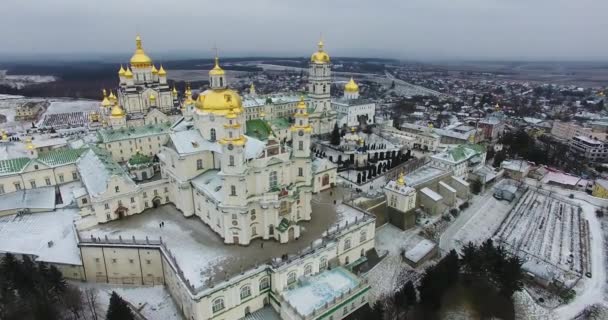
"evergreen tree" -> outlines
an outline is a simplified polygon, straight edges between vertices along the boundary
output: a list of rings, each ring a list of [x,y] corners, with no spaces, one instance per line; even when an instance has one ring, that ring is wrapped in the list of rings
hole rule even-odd
[[[337,123],[336,123],[331,134],[330,144],[337,146],[340,145],[340,132]]]
[[[406,302],[407,305],[411,306],[415,304],[417,300],[416,290],[411,280],[404,285],[403,289]]]
[[[114,291],[113,291],[111,296],[109,305],[106,317],[106,320],[134,320],[133,314],[130,308],[126,302]]]

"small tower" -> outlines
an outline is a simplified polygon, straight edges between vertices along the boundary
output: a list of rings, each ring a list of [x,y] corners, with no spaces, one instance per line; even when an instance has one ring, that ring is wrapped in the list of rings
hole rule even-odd
[[[213,68],[209,71],[209,78],[211,89],[222,89],[226,88],[227,82],[226,84],[225,72],[219,65],[219,58],[216,54],[215,59],[215,64]]]
[[[318,50],[311,55],[309,67],[309,72],[308,95],[310,99],[311,109],[315,111],[311,115],[310,120],[315,134],[323,134],[331,132],[335,125],[337,116],[331,107],[331,97],[330,93],[331,85],[331,63],[329,55],[325,50],[323,40],[318,41]]]
[[[167,73],[163,67],[162,63],[158,71],[158,79],[159,83],[164,85],[167,84]]]
[[[401,172],[396,180],[389,181],[384,189],[387,202],[388,218],[390,223],[404,230],[414,227],[416,222],[415,210],[416,206],[416,191],[414,188],[407,186],[403,172]]]
[[[101,103],[102,111],[110,107],[112,104],[109,99],[107,95],[107,93],[106,89],[104,89],[102,90],[103,96],[103,98]]]
[[[181,105],[181,107],[182,115],[186,116],[190,116],[193,114],[195,106],[195,102],[192,97],[192,92],[190,86],[190,84],[186,84],[186,89],[184,95],[184,99]],[[200,94],[198,98],[201,98]]]
[[[249,95],[253,97],[256,97],[257,95],[254,83],[251,83],[251,85],[249,91]]]
[[[245,206],[247,202],[247,186],[241,181],[244,181],[247,168],[245,164],[245,146],[247,139],[244,135],[242,121],[242,110],[231,109],[225,116],[226,121],[224,125],[224,136],[219,141],[222,147],[221,162],[221,173],[224,182],[223,191],[225,194],[225,204],[235,206]]]
[[[345,85],[344,90],[344,98],[348,100],[354,100],[359,98],[359,87],[352,77],[351,77],[348,83]]]
[[[158,70],[155,66],[153,63],[151,71],[152,75],[152,81],[158,81]]]
[[[126,126],[126,115],[124,111],[120,105],[116,101],[115,103],[111,110],[110,119],[110,124],[112,128],[118,128]]]
[[[122,63],[118,72],[119,80],[120,85],[121,84],[125,84],[126,83],[126,79],[125,74],[126,70],[124,69]]]
[[[128,66],[125,71],[124,78],[125,76],[125,82],[127,86],[132,86],[134,85],[133,74],[130,68]]]
[[[301,183],[308,184],[312,175],[311,168],[311,156],[310,145],[313,129],[309,122],[309,115],[307,111],[307,106],[304,101],[304,97],[301,97],[296,109],[296,113],[294,114],[295,122],[291,128],[292,138],[292,157],[294,164],[293,168],[294,172],[293,175],[295,178],[296,183]]]
[[[32,138],[28,136],[25,141],[25,145],[27,152],[29,158],[33,159],[37,158],[37,151],[32,141]]]

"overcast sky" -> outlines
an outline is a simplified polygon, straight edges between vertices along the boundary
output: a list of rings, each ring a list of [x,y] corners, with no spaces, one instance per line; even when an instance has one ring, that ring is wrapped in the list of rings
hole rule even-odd
[[[608,60],[608,0],[321,0],[213,0],[0,0],[0,54],[26,53],[31,54],[62,53],[129,53],[133,50],[135,34],[141,33],[146,51],[156,60],[167,58],[176,53],[188,53],[202,57],[210,56],[215,43],[223,56],[261,55],[284,56],[305,56],[312,52],[321,32],[329,54],[343,56],[391,57],[407,59],[495,59]]]

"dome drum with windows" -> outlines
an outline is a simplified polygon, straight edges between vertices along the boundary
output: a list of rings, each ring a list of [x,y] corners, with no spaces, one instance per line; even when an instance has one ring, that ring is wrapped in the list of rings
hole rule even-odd
[[[311,55],[311,62],[317,64],[323,64],[328,63],[330,62],[330,58],[328,54],[324,51],[324,44],[322,40],[321,39],[318,43],[318,50]]]
[[[225,87],[225,80],[223,79],[224,71],[219,65],[219,60],[216,56],[215,61],[215,66],[209,72],[210,78],[217,77],[222,77],[221,82],[217,87],[212,84],[212,88],[201,93],[199,95],[196,101],[195,105],[198,110],[219,115],[226,115],[230,112],[237,115],[243,113],[242,100],[239,94],[235,91]],[[213,83],[215,82],[211,81],[209,82]]]
[[[130,63],[133,68],[147,68],[152,66],[152,59],[147,55],[143,49],[141,37],[138,34],[136,37],[136,48],[135,52],[131,58]]]

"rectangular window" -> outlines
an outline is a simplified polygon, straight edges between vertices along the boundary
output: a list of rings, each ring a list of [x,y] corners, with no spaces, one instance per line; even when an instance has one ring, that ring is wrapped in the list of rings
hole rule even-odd
[[[147,201],[145,201],[144,206],[145,204],[145,208],[149,208],[149,205]]]
[[[76,171],[74,171],[73,170],[72,175],[73,180],[77,180],[78,179],[78,175]]]
[[[147,192],[143,192],[143,198],[147,198]]]
[[[119,186],[115,186],[115,191],[116,193],[120,192]]]
[[[155,189],[154,188],[153,192],[156,197],[158,195],[158,191]]]
[[[298,170],[298,176],[302,177],[303,175],[303,168],[299,167]]]
[[[35,180],[31,180],[33,181],[30,181],[31,187],[32,188],[36,188],[36,184]]]
[[[298,148],[300,151],[303,150],[303,141],[299,141],[298,144]]]
[[[198,159],[196,162],[197,170],[202,170],[203,168],[203,163],[202,159]]]
[[[236,188],[235,186],[231,186],[231,196],[236,196]]]
[[[134,197],[131,197],[130,201],[132,202],[130,203],[135,203],[135,201]]]
[[[110,209],[109,205],[107,202],[104,206],[106,210]]]
[[[21,190],[21,186],[19,182],[15,182],[17,183],[14,183],[15,188],[17,191]]]
[[[65,175],[62,174],[58,175],[58,176],[60,183],[63,183],[64,181],[64,176]]]
[[[0,185],[0,194],[4,194],[5,193],[4,186],[5,185]]]
[[[45,183],[48,187],[49,186],[51,185],[51,181],[49,177],[45,177]]]
[[[87,198],[83,198],[82,200],[82,204],[87,204]]]

